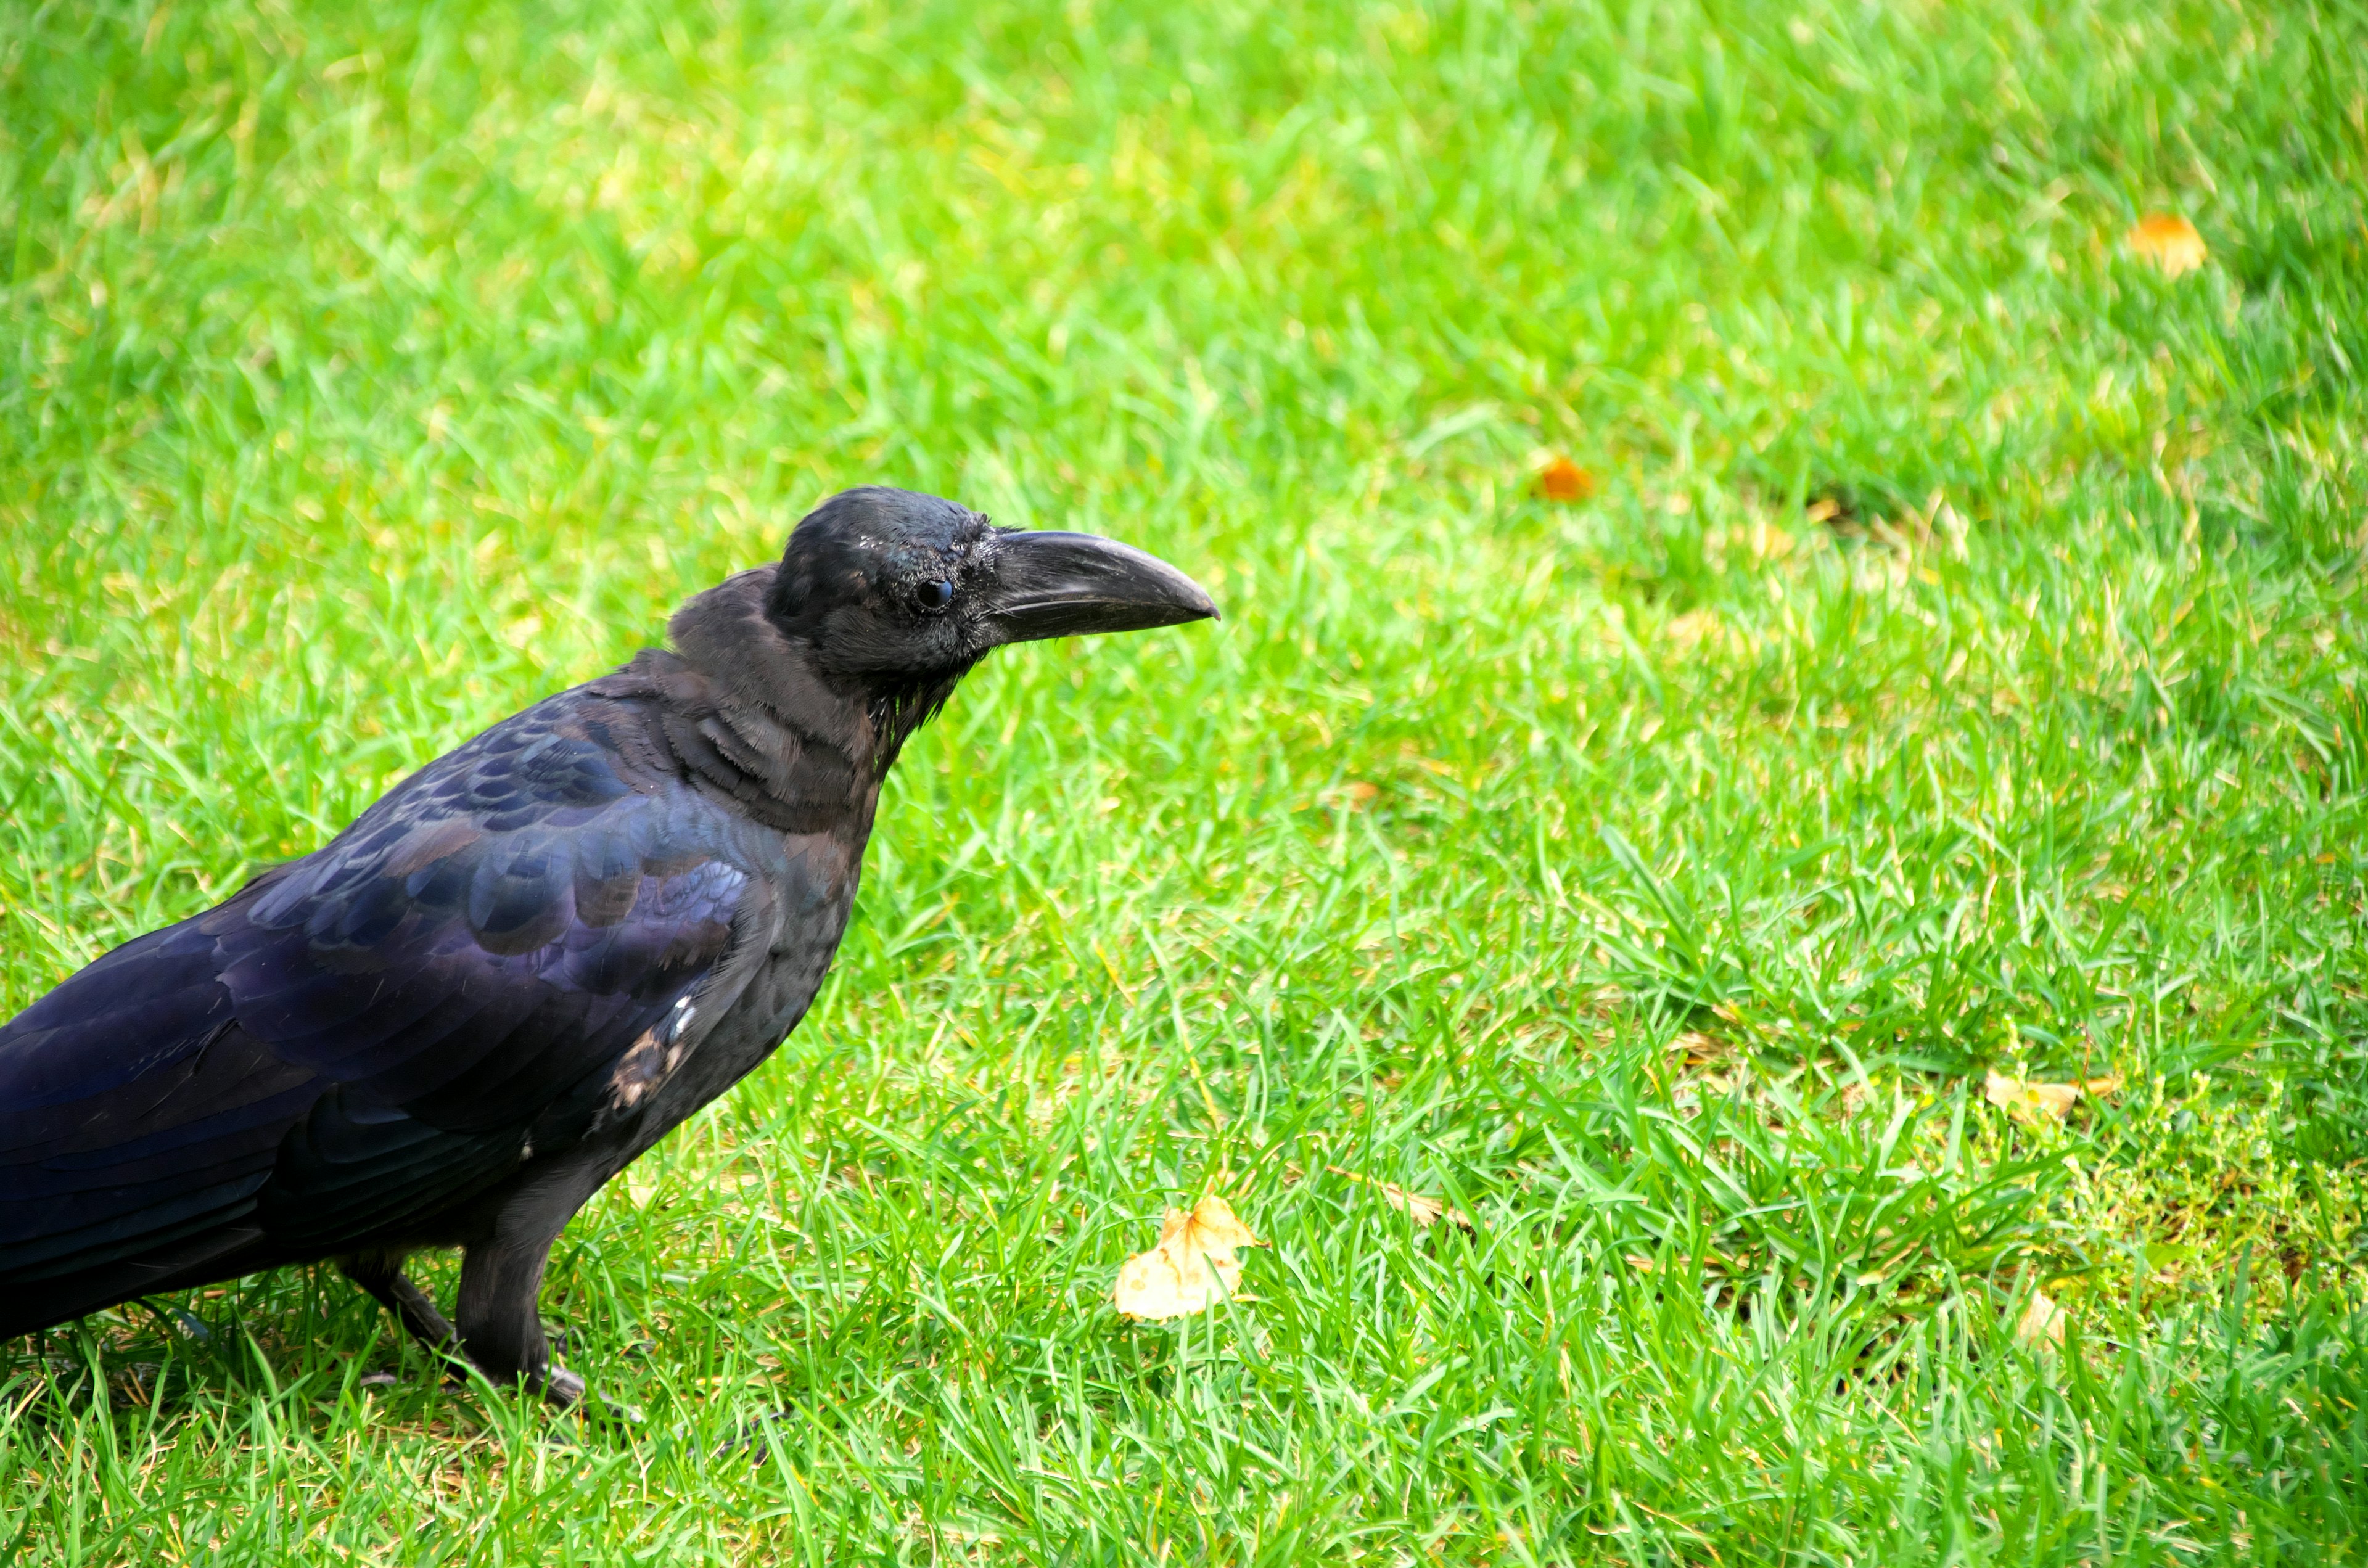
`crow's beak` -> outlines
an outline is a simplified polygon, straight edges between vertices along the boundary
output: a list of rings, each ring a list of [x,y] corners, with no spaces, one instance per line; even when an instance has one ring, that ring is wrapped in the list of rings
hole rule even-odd
[[[1218,617],[1218,610],[1206,592],[1178,570],[1146,552],[1098,536],[1061,531],[1018,531],[1000,538],[985,622],[997,644],[1067,636],[1145,630]]]

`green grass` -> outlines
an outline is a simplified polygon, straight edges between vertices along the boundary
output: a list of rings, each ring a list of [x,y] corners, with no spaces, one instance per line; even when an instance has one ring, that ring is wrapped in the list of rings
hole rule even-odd
[[[333,833],[393,780],[502,714],[624,659],[686,593],[766,557],[817,496],[864,481],[944,491],[1012,523],[1107,530],[1167,554],[1218,595],[1223,625],[998,654],[905,756],[884,804],[856,925],[817,1012],[771,1063],[595,1200],[563,1239],[544,1300],[575,1362],[645,1418],[592,1427],[434,1374],[333,1274],[289,1271],[191,1297],[206,1345],[130,1308],[0,1354],[0,1556],[30,1562],[2340,1563],[2368,1551],[2368,14],[2357,3],[1469,6],[1180,5],[115,5],[0,16],[0,1009]],[[1179,1327],[1122,1324],[1105,1295],[1167,1206],[1216,1186],[1267,1238],[1239,1301]],[[2055,1128],[2016,1124],[1981,1096],[1987,1071],[2126,1080]],[[2119,236],[2154,209],[2192,216],[2214,260],[2173,280],[2129,259]],[[1586,505],[1536,499],[1527,475],[1552,450],[1601,476]],[[1417,1232],[1376,1182],[1448,1197],[1475,1225]],[[2061,1349],[2017,1341],[2039,1290],[2067,1311]],[[718,1445],[778,1409],[762,1452]]]

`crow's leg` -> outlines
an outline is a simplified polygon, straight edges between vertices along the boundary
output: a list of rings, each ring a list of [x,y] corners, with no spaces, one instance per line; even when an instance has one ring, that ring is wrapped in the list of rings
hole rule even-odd
[[[466,1246],[456,1313],[461,1346],[471,1360],[494,1382],[518,1381],[563,1409],[581,1403],[586,1392],[582,1377],[553,1366],[538,1308],[539,1292],[551,1249],[569,1218],[602,1180],[586,1173],[556,1177],[518,1191],[496,1214],[491,1234]]]
[[[582,1378],[553,1367],[538,1308],[539,1290],[554,1237],[496,1234],[466,1249],[458,1303],[461,1342],[470,1359],[494,1382],[520,1381],[552,1403],[567,1407],[583,1397]]]
[[[337,1260],[341,1271],[381,1303],[412,1336],[432,1351],[449,1352],[459,1336],[431,1299],[402,1272],[403,1254],[375,1252],[353,1255]]]

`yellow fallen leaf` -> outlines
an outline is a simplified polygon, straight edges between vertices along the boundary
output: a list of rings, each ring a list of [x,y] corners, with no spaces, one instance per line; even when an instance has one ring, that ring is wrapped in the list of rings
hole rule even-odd
[[[2209,252],[2200,233],[2183,216],[2153,212],[2143,217],[2125,237],[2131,254],[2156,266],[2168,276],[2174,278],[2204,266]]]
[[[2018,1341],[2028,1347],[2036,1348],[2050,1345],[2060,1345],[2064,1337],[2065,1311],[2042,1292],[2034,1291],[2015,1329]]]
[[[1127,1259],[1119,1271],[1112,1298],[1119,1312],[1133,1318],[1160,1320],[1199,1313],[1219,1300],[1236,1296],[1240,1280],[1239,1247],[1264,1245],[1236,1216],[1224,1199],[1212,1195],[1201,1199],[1191,1212],[1172,1209],[1167,1212],[1157,1246]]]
[[[2075,1084],[2041,1082],[2010,1078],[1991,1068],[1987,1074],[1984,1096],[1991,1103],[2027,1115],[2063,1118],[2084,1092],[2100,1096],[2119,1089],[2119,1077],[2103,1077]]]

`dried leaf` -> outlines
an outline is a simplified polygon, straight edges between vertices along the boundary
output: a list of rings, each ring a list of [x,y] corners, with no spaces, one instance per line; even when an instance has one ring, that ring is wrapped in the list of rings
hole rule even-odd
[[[1992,1069],[1987,1074],[1984,1096],[1991,1103],[2029,1117],[2063,1118],[2084,1093],[2099,1096],[2114,1092],[2121,1086],[2119,1077],[2102,1077],[2076,1084],[2042,1082],[2010,1078]]]
[[[1733,1050],[1717,1037],[1697,1030],[1687,1030],[1679,1033],[1669,1041],[1669,1051],[1682,1053],[1685,1065],[1689,1067],[1706,1065],[1722,1062],[1734,1054]]]
[[[2030,1301],[2017,1323],[2015,1331],[2018,1341],[2026,1346],[2035,1348],[2063,1343],[2066,1314],[2064,1310],[2042,1292],[2034,1290]]]
[[[2035,1082],[2007,1077],[1992,1069],[1987,1074],[1984,1092],[1990,1103],[2016,1111],[2040,1116],[2063,1117],[2078,1097],[2079,1089],[2074,1085]]]
[[[1219,1300],[1236,1296],[1240,1280],[1238,1248],[1263,1245],[1219,1196],[1203,1197],[1192,1210],[1167,1210],[1157,1246],[1128,1258],[1118,1272],[1113,1300],[1119,1312],[1136,1319],[1162,1320],[1199,1313]]]
[[[1550,458],[1538,471],[1537,481],[1540,492],[1547,499],[1563,503],[1577,503],[1590,498],[1596,492],[1597,483],[1593,474],[1565,456],[1557,454]]]
[[[1443,1200],[1428,1196],[1410,1193],[1392,1184],[1383,1183],[1378,1187],[1384,1202],[1408,1215],[1418,1228],[1427,1228],[1452,1215],[1451,1222],[1463,1229],[1470,1230],[1470,1221],[1459,1212],[1448,1209]]]
[[[2201,235],[2188,220],[2176,214],[2150,213],[2142,218],[2125,238],[2132,255],[2157,267],[2168,276],[2174,278],[2203,267],[2209,253]]]
[[[1409,1192],[1393,1184],[1372,1180],[1334,1165],[1327,1165],[1326,1169],[1348,1179],[1374,1188],[1388,1205],[1408,1214],[1417,1227],[1427,1229],[1441,1221],[1467,1233],[1474,1229],[1471,1219],[1461,1211],[1447,1206],[1442,1199]]]

